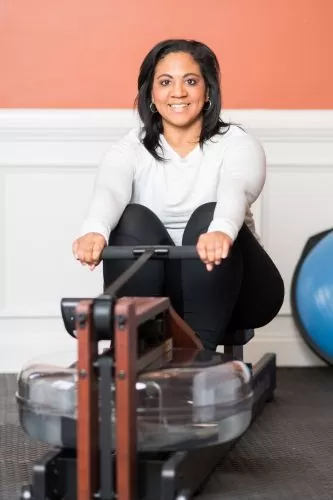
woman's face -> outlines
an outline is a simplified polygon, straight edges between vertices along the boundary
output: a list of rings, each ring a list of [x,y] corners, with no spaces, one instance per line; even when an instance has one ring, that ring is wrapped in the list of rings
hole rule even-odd
[[[178,52],[169,54],[160,60],[155,69],[152,91],[152,101],[155,105],[162,118],[163,122],[178,127],[186,127],[191,125],[198,120],[201,120],[203,107],[208,97],[203,76],[200,70],[200,67],[190,54],[182,52]]]

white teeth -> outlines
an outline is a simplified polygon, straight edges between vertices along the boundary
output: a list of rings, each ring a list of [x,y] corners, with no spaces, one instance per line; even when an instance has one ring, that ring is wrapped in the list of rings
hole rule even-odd
[[[171,110],[175,113],[180,113],[184,110],[190,105],[185,103],[184,103],[181,103],[177,104],[173,104],[169,105]]]

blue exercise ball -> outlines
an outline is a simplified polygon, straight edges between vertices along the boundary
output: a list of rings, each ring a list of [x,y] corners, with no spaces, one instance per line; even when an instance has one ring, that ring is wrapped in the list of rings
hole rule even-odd
[[[305,341],[319,357],[329,364],[333,364],[333,230],[329,230],[315,235],[309,239],[296,266],[292,281],[291,294],[291,300],[293,316],[301,334]]]

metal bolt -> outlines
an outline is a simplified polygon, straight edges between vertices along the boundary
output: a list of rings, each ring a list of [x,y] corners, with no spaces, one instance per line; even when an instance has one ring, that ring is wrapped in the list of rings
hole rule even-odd
[[[117,317],[117,321],[119,329],[124,329],[124,328],[126,324],[126,317],[124,315],[120,315],[118,316]]]
[[[120,370],[122,371],[119,371],[118,377],[121,381],[122,380],[126,378],[126,372],[124,370]]]
[[[79,372],[79,377],[81,378],[85,378],[87,375],[87,371],[83,369],[80,369]]]
[[[86,321],[86,315],[84,313],[80,313],[78,316],[79,327],[80,326],[82,329],[85,325]]]

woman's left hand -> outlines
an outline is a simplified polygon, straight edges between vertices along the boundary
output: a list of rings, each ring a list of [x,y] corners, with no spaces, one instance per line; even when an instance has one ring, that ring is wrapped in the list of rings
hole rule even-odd
[[[232,245],[232,239],[226,234],[222,232],[216,231],[201,234],[196,247],[199,255],[201,259],[206,265],[207,271],[212,271],[215,265],[219,265],[222,259],[224,259],[228,256],[230,249]]]

